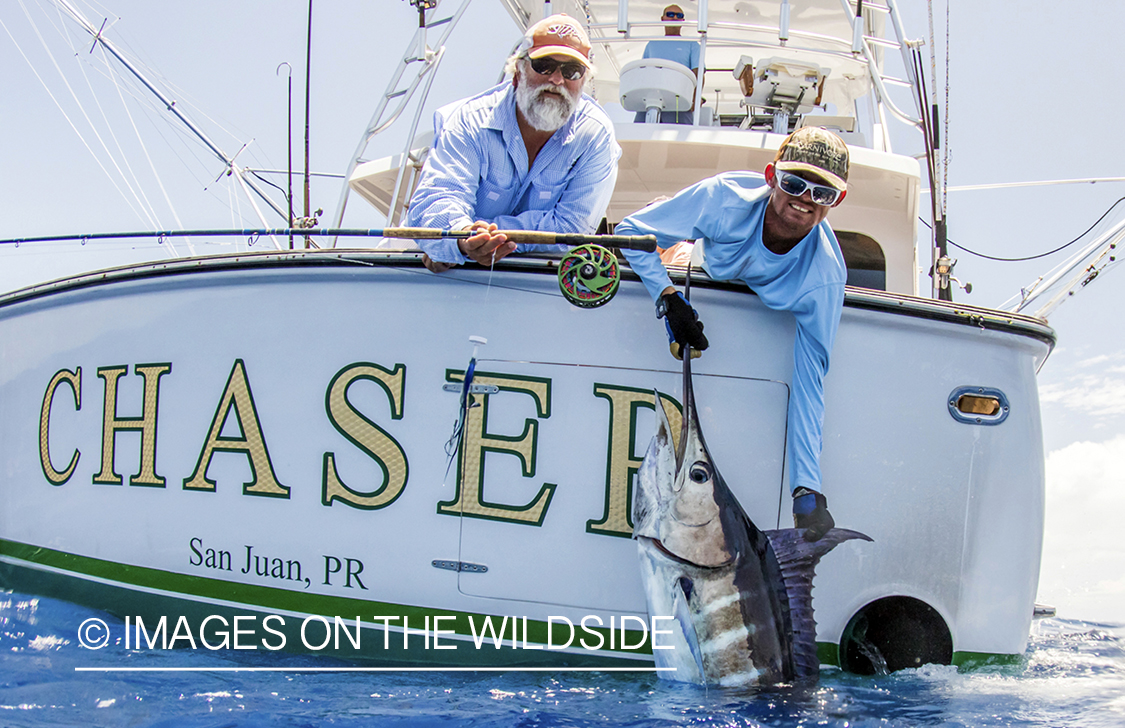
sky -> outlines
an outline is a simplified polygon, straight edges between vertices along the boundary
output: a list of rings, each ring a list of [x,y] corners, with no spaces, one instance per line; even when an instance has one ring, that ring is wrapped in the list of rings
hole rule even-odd
[[[948,46],[948,222],[951,241],[995,257],[1021,257],[1048,251],[1080,235],[1125,193],[1125,183],[1112,182],[958,191],[958,187],[1123,176],[1125,148],[1117,134],[1125,108],[1117,77],[1118,30],[1125,25],[1125,3],[1074,0],[1064,5],[1038,0],[956,4],[947,12],[946,2],[933,0],[938,72],[944,71]],[[0,238],[106,231],[258,226],[258,220],[216,158],[167,119],[170,114],[91,49],[91,38],[47,0],[9,0],[0,7],[0,62],[4,103],[0,112]],[[1060,340],[1039,376],[1048,480],[1048,515],[1039,600],[1059,607],[1061,617],[1125,622],[1125,558],[1113,516],[1125,506],[1125,340],[1119,311],[1125,302],[1121,271],[1114,264],[1049,316]],[[194,0],[188,4],[142,0],[72,1],[92,22],[136,60],[217,145],[245,166],[279,171],[287,167],[288,69],[292,68],[293,167],[303,168],[305,49],[308,3],[304,0]],[[320,0],[314,5],[310,105],[310,167],[314,173],[342,174],[416,26],[416,11],[404,0]],[[472,2],[440,68],[419,128],[428,128],[433,107],[492,85],[518,32],[499,2]],[[152,243],[29,244],[0,248],[0,292],[114,264],[188,253]],[[954,298],[975,305],[998,306],[1067,257],[1066,253],[1021,263],[988,261],[955,249],[956,275],[974,288]],[[323,208],[326,225],[336,212],[341,180],[315,176],[311,209]],[[400,152],[414,108],[409,106],[398,125],[375,139],[367,158]],[[930,41],[925,2],[901,2],[908,36]],[[345,227],[381,227],[384,220],[358,198],[350,200]],[[918,153],[918,139],[896,129],[896,151]],[[1112,212],[1098,230],[1125,218],[1125,203]],[[294,187],[298,215],[302,208],[299,177]],[[284,175],[265,174],[271,182],[284,186]],[[945,84],[939,81],[938,102],[945,105]],[[194,252],[223,250],[212,244]]]

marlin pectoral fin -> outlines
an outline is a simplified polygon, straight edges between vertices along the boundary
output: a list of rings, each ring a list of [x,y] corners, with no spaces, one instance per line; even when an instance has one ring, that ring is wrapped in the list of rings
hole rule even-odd
[[[702,661],[702,655],[695,627],[695,622],[690,605],[690,598],[692,587],[692,581],[686,577],[680,577],[672,587],[673,614],[676,626],[679,630],[693,662],[696,671],[696,675],[680,674],[675,675],[676,680],[700,684],[704,683],[704,671]],[[679,665],[677,673],[686,671],[688,660],[682,657],[678,661]]]

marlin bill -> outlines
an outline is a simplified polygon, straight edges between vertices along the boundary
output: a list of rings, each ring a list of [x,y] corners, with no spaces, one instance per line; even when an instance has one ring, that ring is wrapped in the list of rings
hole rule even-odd
[[[689,356],[685,358],[683,427],[678,452],[674,449],[670,426],[659,395],[656,399],[657,429],[641,466],[633,504],[634,536],[638,543],[641,573],[650,615],[674,616],[671,638],[662,640],[672,648],[653,650],[657,667],[676,669],[659,673],[663,678],[679,681],[733,687],[768,685],[815,677],[819,673],[811,595],[813,572],[819,559],[842,541],[871,538],[858,532],[834,528],[816,542],[805,541],[802,528],[763,532],[752,523],[716,468],[702,436],[692,390]]]

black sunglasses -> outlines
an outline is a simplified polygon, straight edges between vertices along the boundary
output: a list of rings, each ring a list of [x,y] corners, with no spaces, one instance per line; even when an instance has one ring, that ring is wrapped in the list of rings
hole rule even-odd
[[[586,71],[586,67],[582,64],[577,62],[564,62],[548,57],[529,60],[533,70],[537,73],[544,76],[550,76],[554,74],[556,70],[560,70],[564,79],[571,81],[575,81],[581,79],[584,75]]]
[[[663,17],[667,19],[678,20],[682,20],[686,17],[683,12],[666,12]]]

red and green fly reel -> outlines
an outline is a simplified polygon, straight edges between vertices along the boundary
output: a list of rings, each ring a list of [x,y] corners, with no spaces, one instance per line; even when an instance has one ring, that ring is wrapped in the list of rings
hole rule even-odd
[[[593,308],[601,306],[609,302],[617,292],[620,280],[620,271],[616,257],[609,249],[596,245],[589,244],[573,248],[560,262],[558,273],[559,287],[567,301],[576,306],[583,308]]]

